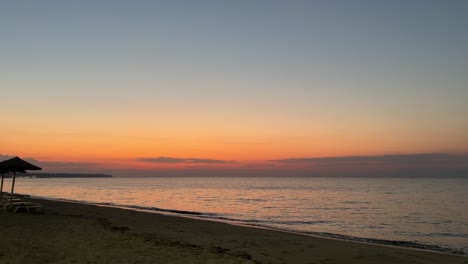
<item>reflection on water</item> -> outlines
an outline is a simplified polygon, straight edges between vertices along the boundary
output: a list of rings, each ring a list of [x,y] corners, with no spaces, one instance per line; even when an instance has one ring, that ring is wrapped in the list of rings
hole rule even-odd
[[[17,179],[17,192],[52,198],[61,198],[99,203],[109,203],[205,213],[208,216],[250,224],[261,225],[302,232],[321,232],[380,239],[413,241],[459,249],[468,251],[468,179],[403,179],[325,178],[187,178],[175,178],[47,179]]]

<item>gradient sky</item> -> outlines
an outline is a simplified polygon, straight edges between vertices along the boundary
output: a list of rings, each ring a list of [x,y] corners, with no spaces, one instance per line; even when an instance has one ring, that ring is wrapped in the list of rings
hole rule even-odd
[[[0,75],[2,122],[0,133],[0,154],[28,157],[44,161],[72,162],[86,166],[90,161],[124,168],[171,167],[178,162],[153,162],[162,156],[180,161],[185,165],[231,166],[292,158],[424,153],[468,154],[468,1],[202,1],[16,1],[0,1]]]

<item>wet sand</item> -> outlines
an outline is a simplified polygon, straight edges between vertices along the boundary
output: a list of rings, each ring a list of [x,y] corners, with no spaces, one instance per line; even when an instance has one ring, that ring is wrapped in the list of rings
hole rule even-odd
[[[454,263],[468,263],[468,257],[432,252],[320,238],[269,230],[238,226],[223,223],[106,207],[74,203],[43,200],[33,200],[44,205],[44,212],[40,214],[8,214],[0,213],[0,263],[291,263],[318,264],[347,263]]]

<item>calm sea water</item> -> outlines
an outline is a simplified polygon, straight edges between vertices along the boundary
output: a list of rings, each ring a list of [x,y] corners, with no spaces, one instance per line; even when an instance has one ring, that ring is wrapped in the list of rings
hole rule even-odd
[[[402,241],[412,242],[405,246],[431,245],[468,254],[468,179],[446,179],[426,178],[422,179],[380,178],[247,178],[200,177],[191,178],[120,178],[68,179],[17,179],[16,192],[43,197],[83,201],[94,203],[109,204],[164,213],[172,213],[200,218],[221,220],[233,223],[266,227],[303,233],[357,240],[365,238],[372,242],[400,241],[394,244],[405,245]]]

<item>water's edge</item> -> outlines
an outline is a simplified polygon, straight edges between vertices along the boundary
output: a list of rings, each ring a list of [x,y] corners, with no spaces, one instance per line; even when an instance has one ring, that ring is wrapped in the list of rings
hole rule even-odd
[[[159,208],[155,207],[150,207],[131,205],[125,205],[110,203],[95,203],[86,201],[36,196],[31,196],[31,198],[63,202],[67,202],[98,206],[118,208],[128,210],[176,216],[208,221],[222,222],[233,225],[255,228],[269,229],[274,231],[291,233],[322,238],[349,241],[361,243],[381,245],[395,247],[429,251],[440,253],[468,256],[468,252],[464,252],[463,250],[409,241],[403,241],[369,238],[357,237],[333,233],[319,232],[311,232],[292,230],[281,228],[273,227],[266,224],[262,224],[266,221],[252,219],[246,220],[229,218],[223,217],[213,213],[208,213]]]

